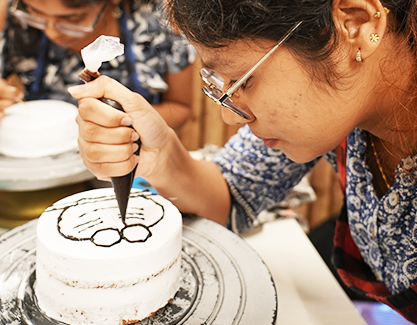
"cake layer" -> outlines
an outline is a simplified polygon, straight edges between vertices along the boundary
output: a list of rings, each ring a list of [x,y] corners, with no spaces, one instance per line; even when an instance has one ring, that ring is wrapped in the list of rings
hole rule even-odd
[[[78,148],[77,137],[78,139],[78,126],[75,120],[78,113],[76,106],[66,102],[55,100],[37,100],[27,102],[19,103],[6,108],[5,115],[0,121],[0,154],[12,157],[21,158],[34,158],[60,154]]]
[[[59,201],[47,209],[40,217],[37,228],[36,295],[42,310],[49,316],[71,324],[94,324],[118,324],[114,320],[142,319],[163,306],[173,297],[178,288],[180,273],[182,238],[182,216],[174,205],[160,196],[137,190],[132,190],[127,211],[125,222],[122,222],[113,189],[105,188],[76,194]],[[112,319],[106,323],[103,319]]]
[[[166,305],[175,295],[179,288],[180,281],[179,277],[182,259],[178,258],[173,265],[162,273],[134,285],[115,288],[80,288],[76,286],[68,286],[45,273],[43,269],[37,270],[37,281],[43,283],[47,283],[49,288],[45,286],[36,288],[36,295],[41,309],[47,311],[47,315],[52,318],[71,325],[82,324],[101,324],[124,325],[142,320]],[[51,294],[51,287],[54,291],[61,294]]]

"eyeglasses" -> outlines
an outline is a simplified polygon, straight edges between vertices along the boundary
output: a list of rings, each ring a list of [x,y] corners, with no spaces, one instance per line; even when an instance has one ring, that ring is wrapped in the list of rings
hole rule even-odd
[[[10,13],[16,17],[24,26],[30,26],[36,29],[45,30],[48,24],[47,20],[41,17],[31,14],[27,12],[25,4],[20,2],[20,0],[13,0],[12,6],[10,8]],[[54,28],[60,32],[69,36],[76,37],[83,37],[92,32],[105,11],[107,7],[111,0],[107,0],[93,22],[88,26],[81,26],[73,23],[55,22]]]
[[[202,79],[206,84],[202,88],[203,92],[217,104],[227,108],[227,109],[249,121],[254,121],[254,116],[250,115],[243,109],[234,104],[231,98],[236,91],[243,85],[259,66],[279,48],[291,35],[300,25],[303,21],[300,21],[293,26],[277,43],[274,47],[269,50],[257,63],[224,92],[222,90],[224,86],[224,80],[222,76],[215,72],[207,68],[200,69],[200,75]]]

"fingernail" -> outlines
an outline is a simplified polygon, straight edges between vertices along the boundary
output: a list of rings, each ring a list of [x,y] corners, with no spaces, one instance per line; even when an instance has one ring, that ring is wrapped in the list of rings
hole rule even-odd
[[[131,141],[135,142],[136,141],[139,139],[139,136],[137,132],[132,132],[131,139]]]
[[[79,94],[87,91],[88,89],[88,84],[86,83],[87,84],[75,85],[77,86],[72,86],[67,89],[70,94],[73,95]]]
[[[135,153],[139,148],[138,144],[137,144],[135,141],[132,145],[133,152]]]
[[[128,116],[126,116],[122,118],[121,123],[122,126],[131,126],[133,122],[132,118]]]
[[[7,86],[7,88],[6,88],[8,92],[13,92],[11,93],[19,91],[18,88],[17,88],[13,86]]]

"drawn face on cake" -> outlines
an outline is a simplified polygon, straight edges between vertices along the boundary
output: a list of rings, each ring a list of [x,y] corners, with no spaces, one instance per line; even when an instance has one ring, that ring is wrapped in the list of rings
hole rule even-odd
[[[133,192],[130,197],[132,204],[128,207],[126,215],[125,222],[122,221],[116,199],[114,195],[108,196],[83,198],[77,201],[71,202],[66,202],[61,205],[55,204],[47,210],[60,211],[57,224],[59,233],[69,239],[78,241],[89,240],[96,245],[107,247],[112,246],[124,240],[131,242],[143,242],[152,236],[151,228],[164,218],[164,207],[152,199],[152,194],[149,192]]]

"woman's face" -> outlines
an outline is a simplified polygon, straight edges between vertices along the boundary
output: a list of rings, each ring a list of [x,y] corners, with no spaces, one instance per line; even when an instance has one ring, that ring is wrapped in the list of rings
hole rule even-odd
[[[255,121],[247,123],[254,134],[263,140],[266,146],[276,149],[280,149],[291,159],[298,162],[307,162],[335,148],[353,128],[359,124],[366,114],[360,107],[363,107],[365,98],[361,97],[359,80],[347,80],[350,86],[342,90],[336,90],[326,85],[313,82],[307,72],[285,47],[280,48],[258,68],[248,80],[246,84],[232,96],[232,101],[255,117]],[[217,72],[225,79],[225,89],[247,71],[275,44],[271,41],[263,41],[261,47],[253,43],[240,41],[227,47],[219,49],[207,49],[195,44],[195,46],[202,60],[203,65]],[[248,121],[222,107],[222,115],[225,122],[229,124],[244,124]]]
[[[22,0],[27,7],[27,12],[35,16],[41,17],[47,21],[47,26],[44,31],[47,37],[53,42],[63,47],[75,50],[79,50],[91,43],[100,35],[105,34],[106,18],[109,10],[109,6],[105,7],[106,0],[104,1],[76,8],[70,8],[64,5],[61,1],[51,0]],[[91,27],[99,14],[101,14],[100,18],[97,22],[93,31],[80,37],[68,35],[56,28],[55,23],[61,23],[77,25],[87,27]]]

